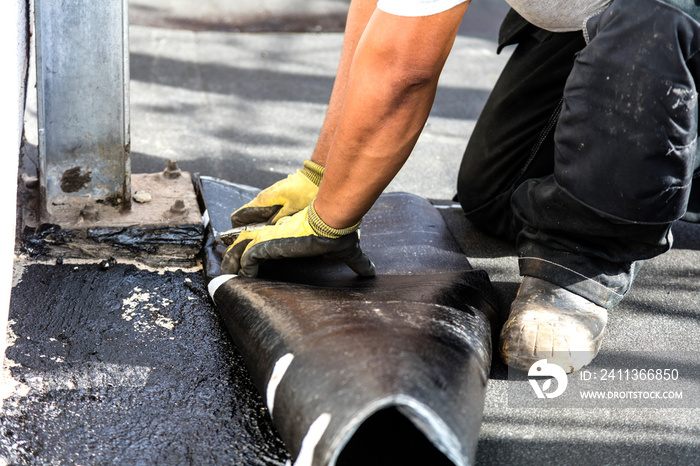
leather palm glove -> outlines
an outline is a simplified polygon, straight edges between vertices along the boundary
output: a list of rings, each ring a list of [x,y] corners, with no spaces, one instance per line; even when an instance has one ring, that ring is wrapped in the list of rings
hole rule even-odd
[[[318,187],[322,178],[324,166],[306,159],[303,168],[290,175],[286,178],[261,191],[252,201],[235,211],[231,216],[232,227],[234,228],[255,223],[263,223],[274,224],[281,218],[291,215],[307,207],[318,191]]]
[[[316,213],[311,202],[308,207],[293,215],[282,219],[274,225],[268,225],[262,229],[242,232],[235,242],[225,252],[221,268],[222,273],[253,277],[257,275],[260,263],[268,259],[295,258],[320,256],[341,259],[355,272],[361,276],[370,277],[375,275],[375,266],[360,248],[358,231],[360,223],[344,229],[335,229],[325,224]]]

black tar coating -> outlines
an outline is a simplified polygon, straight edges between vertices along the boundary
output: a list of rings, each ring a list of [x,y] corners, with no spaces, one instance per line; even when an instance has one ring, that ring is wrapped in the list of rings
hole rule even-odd
[[[32,257],[37,257],[47,255],[48,251],[45,239],[50,236],[60,243],[70,242],[72,236],[69,231],[62,231],[60,225],[50,224],[42,224],[37,228],[25,227],[23,232],[22,239],[21,251]]]
[[[121,228],[92,228],[87,230],[87,238],[98,243],[106,243],[115,247],[127,249],[133,252],[157,253],[160,245],[179,244],[187,247],[196,248],[201,247],[203,232],[203,226],[193,224],[177,225],[172,225],[165,227],[139,227],[133,226]]]
[[[0,458],[9,464],[196,464],[283,465],[288,456],[236,350],[232,346],[207,293],[201,274],[177,272],[159,274],[112,262],[106,270],[98,264],[78,267],[71,265],[32,265],[26,268],[21,281],[13,290],[9,326],[18,338],[5,354],[18,365],[11,368],[12,378],[30,387],[26,396],[15,393],[4,401],[0,419]],[[170,330],[156,322],[174,323]]]

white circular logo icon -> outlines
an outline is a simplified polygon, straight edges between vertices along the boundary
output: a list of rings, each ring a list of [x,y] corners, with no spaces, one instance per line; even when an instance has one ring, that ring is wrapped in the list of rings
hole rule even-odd
[[[543,381],[541,388],[537,379],[528,379],[538,398],[554,398],[560,396],[566,389],[568,381],[565,371],[559,365],[547,363],[547,359],[541,359],[533,364],[528,371],[528,376],[533,377],[552,377]],[[557,383],[556,390],[549,392],[552,384],[553,377]]]

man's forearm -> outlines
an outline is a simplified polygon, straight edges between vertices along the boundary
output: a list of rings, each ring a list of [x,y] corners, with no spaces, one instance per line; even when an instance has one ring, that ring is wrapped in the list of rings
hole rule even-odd
[[[335,228],[342,228],[356,223],[362,217],[405,162],[416,142],[431,109],[440,72],[449,53],[466,6],[463,4],[446,12],[427,17],[411,18],[393,16],[377,10],[370,21],[357,48],[350,71],[344,103],[326,163],[326,169],[315,204],[316,211],[323,221]]]
[[[311,160],[325,166],[328,154],[338,123],[345,97],[349,72],[357,46],[366,26],[376,7],[377,0],[352,0],[348,13],[341,55],[331,95],[323,125],[314,150]]]
[[[370,79],[373,75],[369,74],[365,77],[363,87],[372,89],[371,97],[350,90],[341,121],[338,127],[316,202],[316,208],[319,215],[330,227],[341,228],[356,223],[366,212],[403,165],[411,152],[428,116],[436,88],[431,82],[418,89],[392,89],[390,83],[381,83],[382,76],[380,72],[376,81]]]

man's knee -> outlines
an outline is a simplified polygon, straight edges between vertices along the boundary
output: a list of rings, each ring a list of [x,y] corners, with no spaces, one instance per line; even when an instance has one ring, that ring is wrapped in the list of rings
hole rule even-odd
[[[698,24],[673,8],[654,0],[644,0],[647,10],[637,8],[638,4],[630,0],[619,0],[602,14],[589,22],[592,39],[577,59],[564,92],[564,106],[555,135],[556,147],[555,176],[558,184],[571,195],[583,203],[612,217],[644,223],[663,223],[675,220],[683,215],[692,176],[692,163],[697,135],[697,102],[695,81],[684,54],[700,48],[700,35],[688,35],[685,29]],[[669,53],[669,44],[676,44],[676,53]]]

